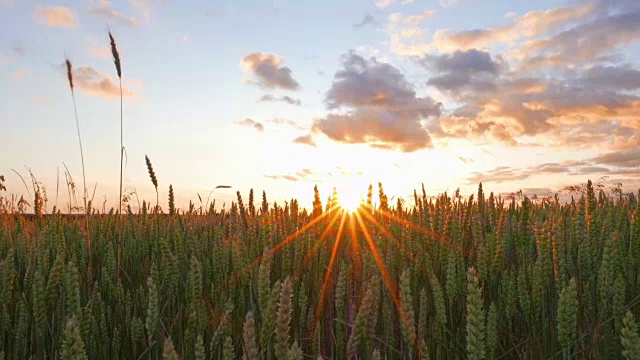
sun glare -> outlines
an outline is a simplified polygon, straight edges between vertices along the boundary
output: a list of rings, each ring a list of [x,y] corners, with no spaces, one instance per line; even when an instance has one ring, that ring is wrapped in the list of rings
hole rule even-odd
[[[347,192],[343,193],[338,193],[338,203],[340,204],[341,208],[345,210],[350,213],[354,213],[360,206],[362,202],[362,196],[356,192]]]

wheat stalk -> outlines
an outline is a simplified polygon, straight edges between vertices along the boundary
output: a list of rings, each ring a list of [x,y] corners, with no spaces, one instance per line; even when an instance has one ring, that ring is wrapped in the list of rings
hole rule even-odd
[[[71,61],[67,58],[65,60],[67,75],[68,80],[72,97],[77,131],[79,146],[80,150],[81,160],[83,179],[83,186],[84,190],[83,192],[84,206],[86,212],[87,210],[87,193],[86,180],[84,158],[79,121],[75,96],[73,79],[72,70],[73,67]],[[89,214],[85,215],[86,224],[87,242],[89,257],[91,260],[91,236],[89,222]]]
[[[117,282],[120,278],[121,264],[120,260],[121,258],[121,250],[123,234],[122,211],[123,176],[123,162],[124,156],[123,133],[123,101],[122,80],[121,65],[119,53],[117,49],[116,43],[112,33],[108,30],[108,34],[110,42],[110,46],[114,63],[119,80],[120,100],[120,168],[119,191],[119,205],[118,209],[119,231],[119,238],[117,252]]]
[[[151,181],[155,188],[157,197],[156,210],[157,212],[158,210],[159,203],[158,186],[158,182],[151,162],[148,156],[146,154],[145,156],[145,160],[147,168]]]

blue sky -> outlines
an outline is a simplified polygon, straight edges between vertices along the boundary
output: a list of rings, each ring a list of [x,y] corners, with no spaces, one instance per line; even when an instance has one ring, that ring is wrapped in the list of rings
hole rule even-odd
[[[488,191],[548,193],[567,185],[607,176],[609,181],[621,180],[629,190],[640,187],[640,152],[640,74],[638,70],[640,6],[633,0],[542,1],[530,2],[459,0],[424,1],[376,0],[307,2],[278,0],[258,1],[179,2],[168,0],[0,1],[0,142],[10,156],[0,158],[0,174],[5,174],[10,193],[26,192],[12,168],[26,175],[28,166],[48,190],[50,207],[54,202],[57,172],[65,162],[80,185],[81,174],[72,103],[62,66],[66,54],[74,64],[78,107],[85,152],[88,187],[97,185],[96,202],[116,203],[119,168],[119,103],[114,91],[117,79],[107,44],[107,25],[115,35],[122,58],[125,93],[125,145],[128,157],[124,184],[143,198],[154,198],[144,163],[144,154],[150,156],[159,178],[162,198],[172,183],[182,207],[220,183],[233,185],[234,190],[215,192],[214,196],[228,203],[238,189],[245,195],[251,187],[279,201],[294,197],[310,203],[314,183],[327,195],[334,185],[345,191],[364,191],[367,184],[382,181],[389,193],[405,197],[424,182],[431,194],[459,188],[472,193],[480,180]],[[60,194],[59,205],[69,201]]]

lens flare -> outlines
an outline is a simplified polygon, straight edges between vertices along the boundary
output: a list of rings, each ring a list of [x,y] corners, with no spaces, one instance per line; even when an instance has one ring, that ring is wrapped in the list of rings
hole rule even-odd
[[[349,192],[345,193],[340,193],[338,196],[338,203],[340,204],[341,208],[348,212],[348,213],[352,213],[356,212],[362,203],[362,197],[358,194],[354,192]]]

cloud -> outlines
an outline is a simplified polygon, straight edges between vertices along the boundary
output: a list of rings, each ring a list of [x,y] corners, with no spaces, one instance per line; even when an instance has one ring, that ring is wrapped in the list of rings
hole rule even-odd
[[[236,121],[235,124],[242,126],[248,127],[252,127],[258,131],[260,132],[264,132],[264,125],[261,123],[253,120],[253,119],[248,118],[240,121]]]
[[[241,64],[244,70],[254,76],[251,81],[264,88],[274,89],[279,88],[289,90],[296,90],[300,87],[297,81],[293,79],[291,70],[287,67],[282,65],[284,61],[279,55],[256,52],[242,58]]]
[[[77,25],[77,20],[75,15],[69,8],[62,6],[51,6],[37,5],[33,15],[36,23],[54,27],[73,27]]]
[[[302,170],[294,173],[277,175],[264,175],[265,178],[276,180],[285,180],[293,182],[304,181],[311,181],[312,179],[317,182],[322,182],[315,178],[317,174],[309,169],[302,169]]]
[[[286,180],[294,182],[296,182],[300,180],[296,177],[292,175],[265,175],[264,177],[268,179],[277,180]]]
[[[438,30],[434,36],[434,41],[438,48],[448,50],[463,50],[475,48],[480,48],[501,43],[509,43],[523,37],[534,37],[544,33],[548,33],[558,29],[562,29],[573,22],[589,15],[594,11],[594,7],[590,4],[573,7],[561,7],[544,11],[532,11],[516,19],[510,24],[495,28],[475,29],[459,31],[452,31],[445,29]]]
[[[190,42],[191,39],[189,33],[185,32],[182,37],[183,42],[187,43]]]
[[[465,164],[469,164],[470,163],[474,161],[470,158],[468,158],[461,156],[458,157],[458,158],[461,162]]]
[[[0,4],[8,6],[12,6],[13,4],[13,0],[0,0]]]
[[[414,0],[404,0],[400,3],[403,5],[408,5],[414,2]]]
[[[299,136],[293,140],[293,143],[300,144],[308,145],[314,147],[316,147],[317,146],[313,139],[311,135],[308,134],[308,135]]]
[[[416,15],[412,15],[405,18],[404,22],[410,25],[419,25],[421,22],[427,18],[432,16],[436,11],[434,10],[429,10],[427,9]]]
[[[598,64],[589,68],[580,76],[579,80],[580,84],[586,87],[595,87],[611,89],[615,90],[619,89],[624,90],[636,90],[640,89],[640,71],[633,68],[631,64],[626,64],[615,66],[606,66]]]
[[[640,173],[640,150],[634,149],[622,152],[612,152],[601,155],[593,158],[592,161],[599,164],[619,167],[632,168],[639,168],[638,170]]]
[[[485,183],[488,182],[500,183],[510,181],[520,180],[524,179],[528,177],[528,175],[518,171],[518,170],[510,167],[504,166],[500,166],[486,172],[473,172],[467,179],[467,184],[477,184],[481,182]]]
[[[475,172],[467,179],[469,184],[476,184],[479,182],[492,182],[499,183],[526,179],[536,176],[543,176],[552,174],[579,175],[607,175],[611,174],[624,176],[622,180],[635,177],[640,177],[640,150],[636,149],[626,151],[605,153],[591,158],[580,160],[573,160],[556,163],[547,163],[521,168],[517,168],[505,166],[500,166],[486,172]]]
[[[444,8],[447,8],[453,6],[457,4],[459,0],[439,0],[439,4]]]
[[[622,150],[640,144],[640,93],[640,71],[629,64],[607,65],[600,64],[573,69],[558,69],[550,74],[524,72],[499,55],[492,56],[489,52],[474,49],[436,55],[427,55],[418,60],[431,75],[426,83],[459,106],[443,116],[429,123],[428,128],[435,138],[482,139],[493,139],[512,146],[518,145],[517,137],[545,135],[535,140],[550,145],[561,145],[577,147],[599,146]]]
[[[427,97],[422,98],[417,96],[413,87],[399,70],[389,64],[378,62],[374,57],[368,60],[357,54],[350,52],[342,57],[342,68],[335,74],[332,86],[325,95],[325,104],[329,110],[339,111],[314,119],[312,132],[323,134],[335,141],[352,144],[362,143],[373,147],[411,152],[432,147],[429,132],[422,126],[422,121],[431,117],[439,117],[442,105]]]
[[[545,67],[558,67],[566,65],[575,65],[588,64],[610,58],[612,51],[623,45],[640,40],[640,11],[633,12],[616,12],[600,14],[594,20],[588,21],[546,38],[528,40],[515,55],[521,58],[521,69],[526,70],[533,70]]]
[[[610,169],[604,167],[594,166],[586,166],[579,169],[578,168],[577,174],[583,175],[594,174],[600,174],[610,172]]]
[[[461,93],[495,92],[496,86],[496,79],[499,75],[502,66],[498,61],[494,61],[489,53],[473,49],[465,51],[457,51],[451,54],[445,54],[438,56],[427,56],[423,58],[422,63],[436,75],[427,80],[427,84],[433,86],[442,92],[457,96]]]
[[[73,75],[74,85],[76,88],[88,93],[110,98],[118,98],[120,95],[119,85],[114,81],[112,77],[98,71],[90,66],[82,66],[73,69]],[[123,96],[134,96],[133,92],[125,86],[126,84],[126,80],[123,84]]]
[[[150,16],[152,8],[152,4],[149,2],[141,0],[127,0],[130,5],[130,6],[135,7],[141,10],[142,13],[144,18],[148,21],[150,18]]]
[[[523,196],[531,197],[538,196],[549,196],[555,193],[551,188],[521,188],[516,191],[510,192],[502,192],[497,195],[504,197],[509,197],[519,193]]]
[[[267,120],[266,121],[266,122],[272,124],[281,126],[285,126],[293,128],[297,130],[302,130],[306,129],[297,122],[291,120],[278,118]]]
[[[500,166],[486,172],[473,172],[468,179],[468,184],[476,184],[480,182],[490,182],[499,183],[527,179],[534,176],[541,176],[553,174],[567,174],[573,172],[573,174],[579,174],[580,166],[586,164],[582,162],[574,163],[567,162],[563,163],[546,163],[524,168],[517,168],[505,166]]]
[[[106,0],[98,0],[97,3],[93,3],[90,7],[89,11],[95,15],[99,16],[108,21],[116,22],[117,23],[128,26],[137,26],[140,22],[135,18],[129,17],[113,10],[112,7],[111,2]]]
[[[513,12],[507,12],[506,14],[505,12],[504,18],[512,18],[517,16],[517,13]]]
[[[298,99],[293,98],[289,96],[284,96],[278,97],[271,94],[265,94],[257,101],[260,102],[282,102],[287,103],[293,105],[300,106],[302,105],[300,100]]]
[[[359,22],[353,25],[354,28],[362,28],[366,26],[379,27],[380,25],[376,19],[370,14],[368,14],[368,13],[364,15],[363,19]]]
[[[378,8],[386,8],[391,5],[395,3],[396,3],[397,0],[377,0],[375,4]]]
[[[93,56],[100,58],[108,58],[112,55],[108,44],[106,41],[99,39],[95,36],[91,35],[86,36],[86,41],[88,48],[88,52]]]

